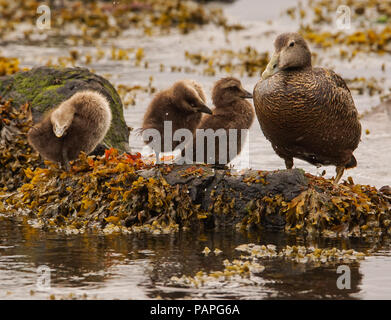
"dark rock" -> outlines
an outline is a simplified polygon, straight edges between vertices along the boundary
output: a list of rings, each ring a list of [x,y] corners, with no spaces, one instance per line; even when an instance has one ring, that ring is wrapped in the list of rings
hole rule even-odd
[[[93,154],[102,154],[103,150],[109,147],[114,147],[121,151],[130,151],[128,143],[129,131],[124,119],[122,103],[120,97],[110,82],[84,68],[58,68],[40,67],[24,72],[19,72],[13,75],[9,76],[0,77],[0,96],[7,100],[12,99],[12,104],[17,108],[27,102],[30,104],[34,122],[39,122],[48,110],[59,105],[63,101],[69,98],[78,91],[87,90],[94,90],[99,92],[106,96],[110,104],[113,117],[112,124],[102,144],[98,145]]]
[[[385,198],[389,200],[390,204],[391,202],[391,187],[388,185],[382,187],[379,189],[379,193],[380,191],[384,196]]]
[[[378,190],[381,192],[386,195],[387,195],[391,196],[391,187],[387,185],[382,187]]]
[[[211,195],[226,195],[227,202],[233,199],[235,199],[231,214],[227,215],[212,215],[212,221],[207,222],[215,226],[232,226],[239,222],[248,215],[248,206],[253,202],[266,196],[270,197],[281,195],[285,201],[290,201],[304,191],[308,189],[308,180],[304,175],[304,171],[299,169],[277,171],[273,172],[260,172],[252,170],[248,170],[243,174],[233,175],[225,170],[216,170],[207,166],[202,166],[202,174],[198,174],[195,170],[193,174],[189,174],[189,169],[198,169],[201,167],[189,165],[184,165],[180,166],[172,166],[170,172],[164,174],[164,167],[161,174],[170,185],[186,185],[191,199],[193,203],[200,204],[203,210],[210,211],[210,206],[215,202]],[[277,214],[266,215],[263,222],[264,226],[282,228],[285,224],[285,220]],[[150,170],[145,170],[139,174],[146,178],[160,176],[158,175],[155,168]],[[257,179],[264,179],[264,182],[254,183]]]

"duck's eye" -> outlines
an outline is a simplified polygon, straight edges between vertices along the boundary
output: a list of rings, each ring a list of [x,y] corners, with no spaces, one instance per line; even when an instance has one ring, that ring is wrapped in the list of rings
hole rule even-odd
[[[295,44],[295,42],[293,41],[289,43],[289,47],[293,47]]]
[[[226,87],[228,88],[226,89],[232,92],[237,92],[241,90],[235,85],[235,86]]]

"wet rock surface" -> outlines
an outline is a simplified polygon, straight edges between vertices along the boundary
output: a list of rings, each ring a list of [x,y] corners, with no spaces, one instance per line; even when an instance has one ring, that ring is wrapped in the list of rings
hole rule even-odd
[[[271,197],[281,194],[285,201],[290,201],[295,197],[308,188],[308,181],[303,171],[299,169],[270,172],[247,170],[240,174],[233,174],[228,170],[215,170],[206,166],[197,166],[185,165],[183,166],[174,166],[170,172],[162,175],[170,185],[186,185],[188,189],[191,200],[195,203],[201,205],[202,210],[209,210],[213,207],[217,195],[225,195],[227,201],[230,205],[230,214],[216,215],[210,217],[208,224],[212,227],[218,226],[235,225],[241,221],[248,213],[248,206],[254,201],[262,198],[266,196]],[[269,216],[262,220],[262,224],[268,227],[284,227],[285,222],[278,214]]]

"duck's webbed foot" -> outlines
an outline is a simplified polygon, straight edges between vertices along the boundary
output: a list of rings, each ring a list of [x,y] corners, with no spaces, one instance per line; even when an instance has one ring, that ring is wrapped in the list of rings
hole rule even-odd
[[[337,166],[336,169],[336,176],[333,183],[335,184],[339,184],[338,183],[342,176],[344,172],[345,168],[344,166]]]
[[[293,167],[293,158],[287,158],[283,159],[285,160],[286,169],[292,169]]]

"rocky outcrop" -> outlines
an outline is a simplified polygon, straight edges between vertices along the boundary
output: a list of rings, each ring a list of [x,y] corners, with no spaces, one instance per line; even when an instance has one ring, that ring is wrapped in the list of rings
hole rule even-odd
[[[101,154],[103,149],[113,147],[121,151],[130,151],[128,143],[129,131],[124,119],[122,103],[120,97],[110,82],[100,76],[95,74],[84,68],[58,68],[40,67],[24,72],[19,72],[10,76],[6,76],[0,77],[0,96],[5,100],[12,100],[12,105],[17,108],[27,103],[30,105],[34,123],[40,121],[45,112],[54,107],[58,106],[62,101],[66,100],[79,91],[88,89],[97,91],[106,96],[110,104],[113,117],[112,124],[102,144],[98,145],[96,149],[96,153]]]
[[[155,166],[144,162],[139,154],[130,154],[114,148],[106,149],[103,156],[91,156],[81,153],[79,158],[71,163],[70,171],[61,170],[56,163],[44,162],[28,143],[26,136],[32,122],[30,109],[25,99],[17,95],[17,82],[9,81],[8,93],[15,93],[14,106],[8,101],[0,99],[0,215],[10,215],[14,217],[24,217],[45,228],[70,232],[83,232],[94,228],[104,232],[119,231],[129,232],[150,231],[154,233],[168,233],[183,228],[197,227],[253,230],[266,227],[293,233],[303,233],[333,237],[340,235],[358,237],[377,237],[391,234],[391,208],[390,189],[387,185],[379,190],[372,186],[355,184],[351,178],[338,185],[324,178],[310,175],[299,169],[276,171],[249,170],[242,172],[213,168],[206,165],[163,165]],[[31,95],[37,117],[45,111],[36,112],[40,105]],[[3,77],[1,84],[3,91],[5,82]]]

